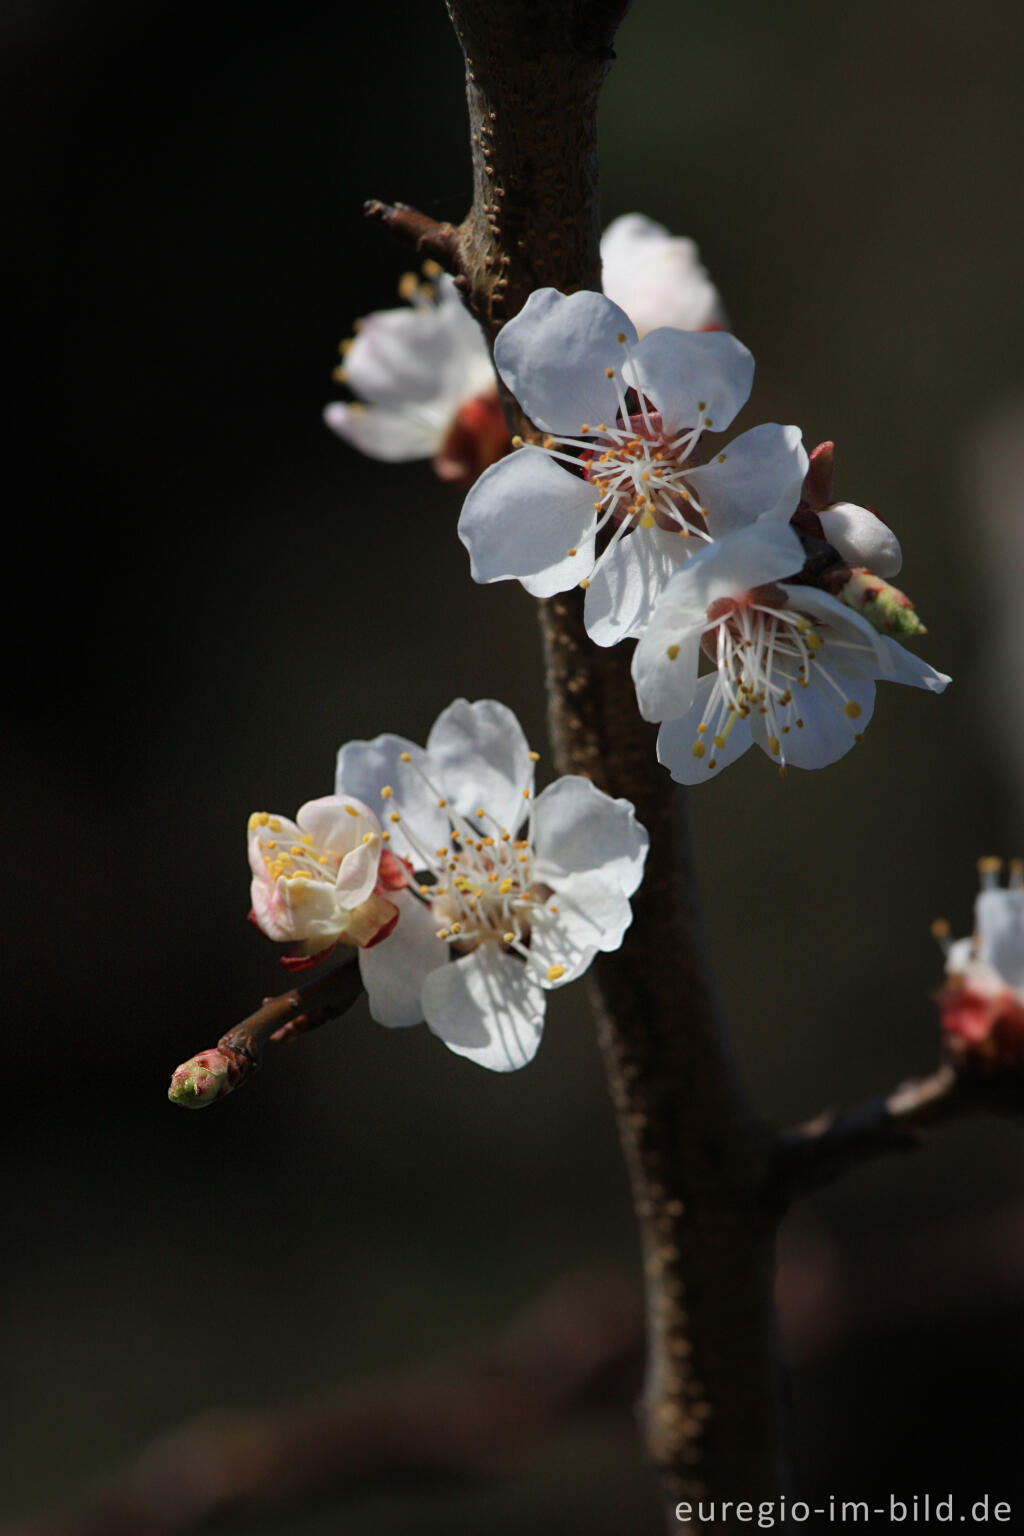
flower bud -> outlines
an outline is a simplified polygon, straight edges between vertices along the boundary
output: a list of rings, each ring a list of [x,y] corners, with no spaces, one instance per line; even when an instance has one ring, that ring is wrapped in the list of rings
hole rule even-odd
[[[220,1048],[212,1048],[199,1053],[181,1065],[174,1071],[168,1093],[169,1101],[184,1107],[197,1108],[205,1107],[230,1092],[236,1085],[239,1077],[237,1063]]]
[[[841,567],[829,580],[828,587],[838,599],[859,613],[880,633],[901,639],[928,632],[916,613],[911,601],[902,591],[864,568]]]

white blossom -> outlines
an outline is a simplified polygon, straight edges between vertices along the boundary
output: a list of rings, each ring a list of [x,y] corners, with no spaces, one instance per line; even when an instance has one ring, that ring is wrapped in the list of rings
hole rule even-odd
[[[248,856],[252,873],[251,898],[253,917],[258,927],[272,940],[299,944],[306,954],[318,953],[338,942],[356,946],[371,943],[396,915],[393,905],[375,895],[383,846],[382,831],[376,814],[365,804],[340,790],[338,794],[310,801],[299,809],[295,821],[267,812],[253,813],[248,822]]]
[[[855,612],[825,592],[786,580],[802,569],[803,551],[797,534],[786,524],[761,522],[701,550],[668,584],[635,651],[632,667],[641,712],[647,719],[664,722],[658,738],[658,757],[678,782],[695,783],[718,773],[755,742],[782,767],[818,768],[835,761],[859,741],[874,708],[874,681],[886,679],[940,693],[950,680],[877,631]],[[713,669],[699,676],[702,656]]]
[[[591,291],[565,296],[550,288],[536,291],[498,337],[494,358],[502,378],[531,420],[547,435],[542,446],[523,447],[488,470],[469,491],[458,528],[479,582],[518,578],[533,596],[546,597],[579,584],[587,589],[584,616],[589,635],[602,646],[642,632],[660,591],[697,545],[725,537],[759,518],[787,521],[797,508],[808,463],[797,427],[768,424],[749,429],[721,451],[709,446],[709,435],[725,431],[749,395],[755,365],[748,349],[725,332],[690,333],[668,328],[651,331],[641,340],[621,308]]]
[[[534,754],[514,714],[496,701],[454,701],[435,722],[425,749],[394,734],[346,744],[338,755],[338,781],[383,804],[389,849],[415,871],[409,887],[391,895],[401,914],[395,930],[380,944],[359,954],[373,1019],[392,1028],[425,1022],[451,1050],[495,1071],[515,1070],[536,1053],[543,1025],[546,991],[566,984],[584,972],[597,952],[617,949],[632,918],[629,899],[641,881],[648,840],[628,801],[611,799],[582,777],[562,777],[534,796]]]
[[[641,337],[649,330],[667,326],[689,331],[727,328],[727,317],[718,291],[700,261],[696,243],[689,238],[672,236],[662,225],[638,213],[619,216],[606,229],[601,239],[602,291],[628,314]]]

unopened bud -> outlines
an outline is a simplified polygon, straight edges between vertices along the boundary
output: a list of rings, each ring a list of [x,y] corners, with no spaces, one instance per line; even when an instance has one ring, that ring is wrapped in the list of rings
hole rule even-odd
[[[239,1077],[237,1063],[218,1047],[201,1052],[181,1065],[174,1071],[168,1093],[169,1101],[184,1107],[199,1108],[204,1107],[230,1092],[236,1085]]]
[[[926,629],[918,616],[910,599],[900,590],[864,568],[842,567],[829,581],[829,590],[843,602],[859,613],[880,633],[902,639],[926,633]]]

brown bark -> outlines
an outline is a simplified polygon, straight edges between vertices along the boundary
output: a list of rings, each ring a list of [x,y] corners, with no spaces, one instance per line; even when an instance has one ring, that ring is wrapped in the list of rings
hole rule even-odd
[[[683,796],[656,762],[653,730],[638,717],[626,647],[598,651],[582,629],[582,593],[573,592],[541,604],[553,744],[558,771],[585,774],[611,795],[629,797],[652,838],[647,876],[634,902],[635,919],[620,952],[594,962],[593,987],[610,1085],[630,1172],[644,1253],[649,1335],[644,1417],[646,1446],[661,1475],[669,1529],[679,1529],[672,1512],[678,1498],[766,1498],[780,1491],[782,1457],[777,1423],[771,1294],[773,1222],[762,1198],[771,1140],[750,1114],[736,1080],[700,932]],[[449,10],[465,54],[476,201],[463,227],[458,263],[469,304],[493,336],[538,286],[552,285],[563,291],[600,287],[595,108],[623,5],[515,0],[449,0]],[[530,425],[517,418],[511,425],[528,436]]]

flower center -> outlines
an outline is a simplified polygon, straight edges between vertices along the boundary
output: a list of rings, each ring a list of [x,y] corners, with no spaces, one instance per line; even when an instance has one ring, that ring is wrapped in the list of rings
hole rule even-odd
[[[292,841],[280,819],[264,811],[249,816],[249,830],[264,828],[275,836],[260,840],[260,850],[268,876],[272,879],[319,881],[333,886],[336,882],[340,866],[340,860],[317,846],[311,834],[300,832],[296,840]],[[354,818],[358,819],[360,812],[353,806],[346,805],[345,810]],[[376,834],[367,831],[362,839],[365,844],[371,842]]]
[[[856,652],[871,655],[869,646],[839,639],[830,630],[789,606],[788,596],[778,585],[769,584],[735,597],[719,599],[710,605],[701,638],[701,649],[715,663],[716,675],[708,700],[706,716],[698,726],[692,753],[699,759],[707,757],[709,771],[717,767],[714,749],[723,750],[737,721],[755,714],[763,717],[769,751],[779,759],[781,771],[785,772],[786,758],[784,739],[792,729],[804,729],[799,703],[800,691],[816,681],[827,700],[851,722],[861,716],[861,706],[847,695],[836,676],[831,653]],[[670,659],[680,648],[669,646]]]
[[[552,890],[535,879],[532,831],[533,765],[538,755],[532,752],[529,780],[522,790],[524,805],[528,807],[525,829],[504,827],[481,804],[471,818],[461,815],[406,752],[400,757],[408,772],[416,774],[446,813],[450,829],[447,843],[433,848],[401,810],[400,791],[389,785],[381,789],[381,798],[393,805],[387,819],[400,826],[413,852],[414,877],[410,888],[431,910],[439,924],[436,936],[465,954],[488,942],[527,957],[533,912],[548,902]],[[563,968],[553,967],[552,981]],[[525,830],[525,836],[515,836],[516,830]]]

